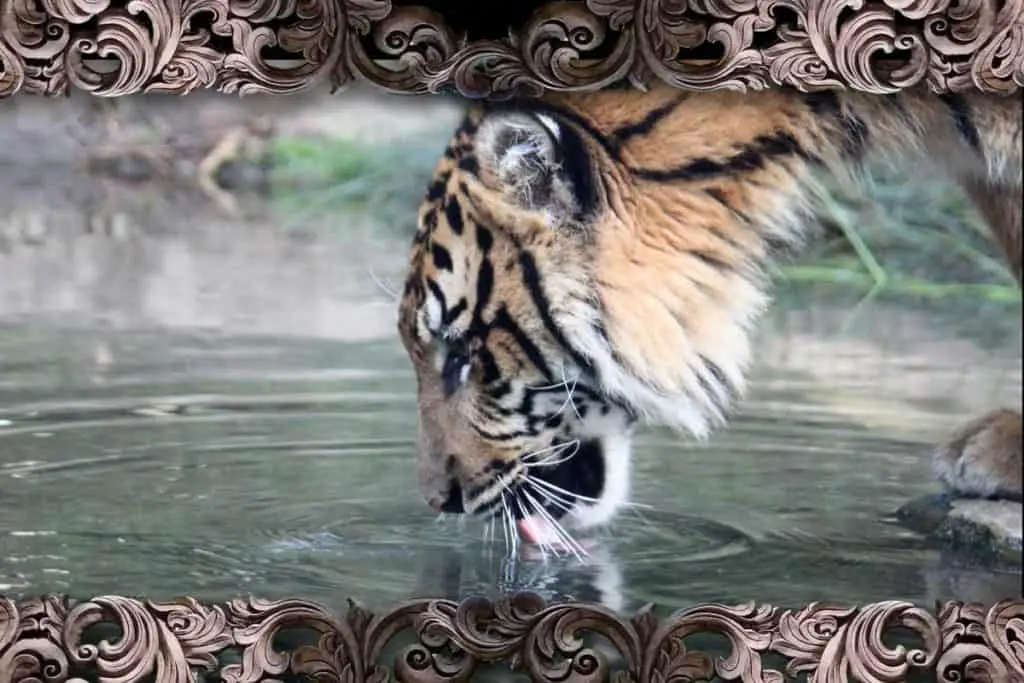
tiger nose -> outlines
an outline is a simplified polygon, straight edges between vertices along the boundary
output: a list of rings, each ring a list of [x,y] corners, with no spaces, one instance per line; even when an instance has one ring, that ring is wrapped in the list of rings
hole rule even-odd
[[[438,513],[445,513],[460,514],[464,513],[463,499],[461,486],[457,483],[453,482],[446,493],[437,494],[428,499],[427,504]]]

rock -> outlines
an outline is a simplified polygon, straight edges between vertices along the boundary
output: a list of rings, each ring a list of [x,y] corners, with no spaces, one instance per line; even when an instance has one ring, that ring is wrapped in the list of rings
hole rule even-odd
[[[975,555],[984,561],[988,560],[998,564],[1009,563],[1019,567],[1024,561],[1022,555],[1024,532],[1023,510],[1020,503],[1005,501],[973,500],[954,500],[946,519],[935,532],[935,536],[950,545],[953,549]]]
[[[924,535],[950,552],[975,564],[1009,566],[1019,568],[1024,564],[1024,505],[1012,501],[954,498],[941,494],[925,496],[910,501],[897,511],[897,519],[907,527]]]
[[[913,499],[899,508],[896,512],[897,519],[907,528],[927,536],[935,532],[948,515],[952,507],[952,499],[944,494],[930,494]]]

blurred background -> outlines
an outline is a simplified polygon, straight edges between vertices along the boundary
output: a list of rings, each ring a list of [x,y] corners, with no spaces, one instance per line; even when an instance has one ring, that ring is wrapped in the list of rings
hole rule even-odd
[[[339,94],[231,97],[208,93],[101,100],[77,94],[63,99],[14,98],[0,107],[0,593],[193,595],[216,601],[242,593],[313,598],[337,605],[349,594],[378,607],[413,595],[455,596],[528,587],[550,596],[594,599],[628,610],[649,599],[671,606],[706,600],[777,602],[963,599],[989,600],[1019,593],[1020,568],[984,569],[955,566],[893,519],[900,504],[937,490],[928,468],[931,446],[961,420],[997,406],[1021,403],[1020,293],[960,191],[920,171],[877,173],[865,194],[835,193],[824,218],[825,234],[798,260],[779,268],[775,302],[758,332],[752,389],[733,425],[703,445],[656,428],[644,428],[636,445],[635,505],[587,559],[534,557],[466,522],[434,519],[416,495],[413,450],[416,426],[414,381],[395,331],[395,313],[418,202],[462,109],[458,99],[401,96],[356,87]]]

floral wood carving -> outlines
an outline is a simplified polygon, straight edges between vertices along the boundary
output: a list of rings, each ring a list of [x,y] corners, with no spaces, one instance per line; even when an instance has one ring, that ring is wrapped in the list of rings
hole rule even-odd
[[[291,92],[329,81],[335,88],[359,79],[399,93],[422,94],[449,91],[472,97],[503,97],[553,90],[601,88],[626,78],[639,88],[657,77],[685,90],[757,89],[780,84],[807,90],[852,88],[875,93],[888,93],[922,83],[938,91],[978,90],[1005,94],[1017,91],[1024,82],[1024,0],[556,0],[540,6],[523,25],[511,27],[506,38],[469,40],[453,28],[459,22],[425,6],[392,6],[390,0],[2,0],[0,19],[0,97],[17,93],[59,95],[73,87],[104,97],[146,92],[187,93],[204,87],[230,93]]]
[[[394,680],[414,682],[466,681],[486,666],[500,664],[535,681],[706,681],[780,682],[803,674],[816,683],[890,683],[915,675],[938,681],[1009,683],[1024,681],[1024,600],[1003,601],[987,609],[977,605],[946,602],[933,612],[905,602],[889,601],[848,608],[814,604],[793,611],[752,604],[733,606],[706,604],[680,610],[659,620],[648,606],[631,618],[589,603],[548,603],[534,594],[520,593],[498,602],[479,598],[410,601],[377,615],[351,604],[343,617],[320,605],[302,600],[265,601],[253,599],[206,605],[190,598],[161,603],[110,595],[77,603],[61,595],[16,602],[0,598],[0,680],[13,683],[74,681],[188,683],[202,673],[207,681],[246,683],[267,680],[311,680],[353,683]],[[713,654],[692,649],[686,640],[696,635],[719,635],[728,650]],[[281,645],[290,633],[306,633],[306,642]],[[384,657],[385,648],[407,640],[397,654]],[[586,640],[595,635],[609,644],[602,648]],[[770,668],[767,658],[784,662],[781,670]]]

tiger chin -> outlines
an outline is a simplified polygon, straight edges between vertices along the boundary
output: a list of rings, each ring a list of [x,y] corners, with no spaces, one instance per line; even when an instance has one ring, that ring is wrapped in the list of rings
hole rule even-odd
[[[918,173],[944,174],[962,186],[987,221],[1019,284],[1021,278],[1022,96],[936,95],[922,88],[882,97],[848,92],[806,94],[790,91],[688,93],[660,85],[645,93],[629,89],[549,94],[542,99],[473,104],[445,150],[421,206],[399,313],[399,331],[417,376],[419,414],[418,463],[420,492],[434,510],[499,517],[509,524],[537,518],[580,529],[610,522],[629,499],[630,441],[638,421],[661,424],[702,439],[727,422],[731,407],[744,394],[753,326],[770,301],[769,269],[780,257],[796,253],[811,234],[825,178],[857,183],[868,159],[913,165]],[[1022,482],[1021,414],[1003,409],[969,422],[935,451],[938,478],[956,495],[1021,499]]]

